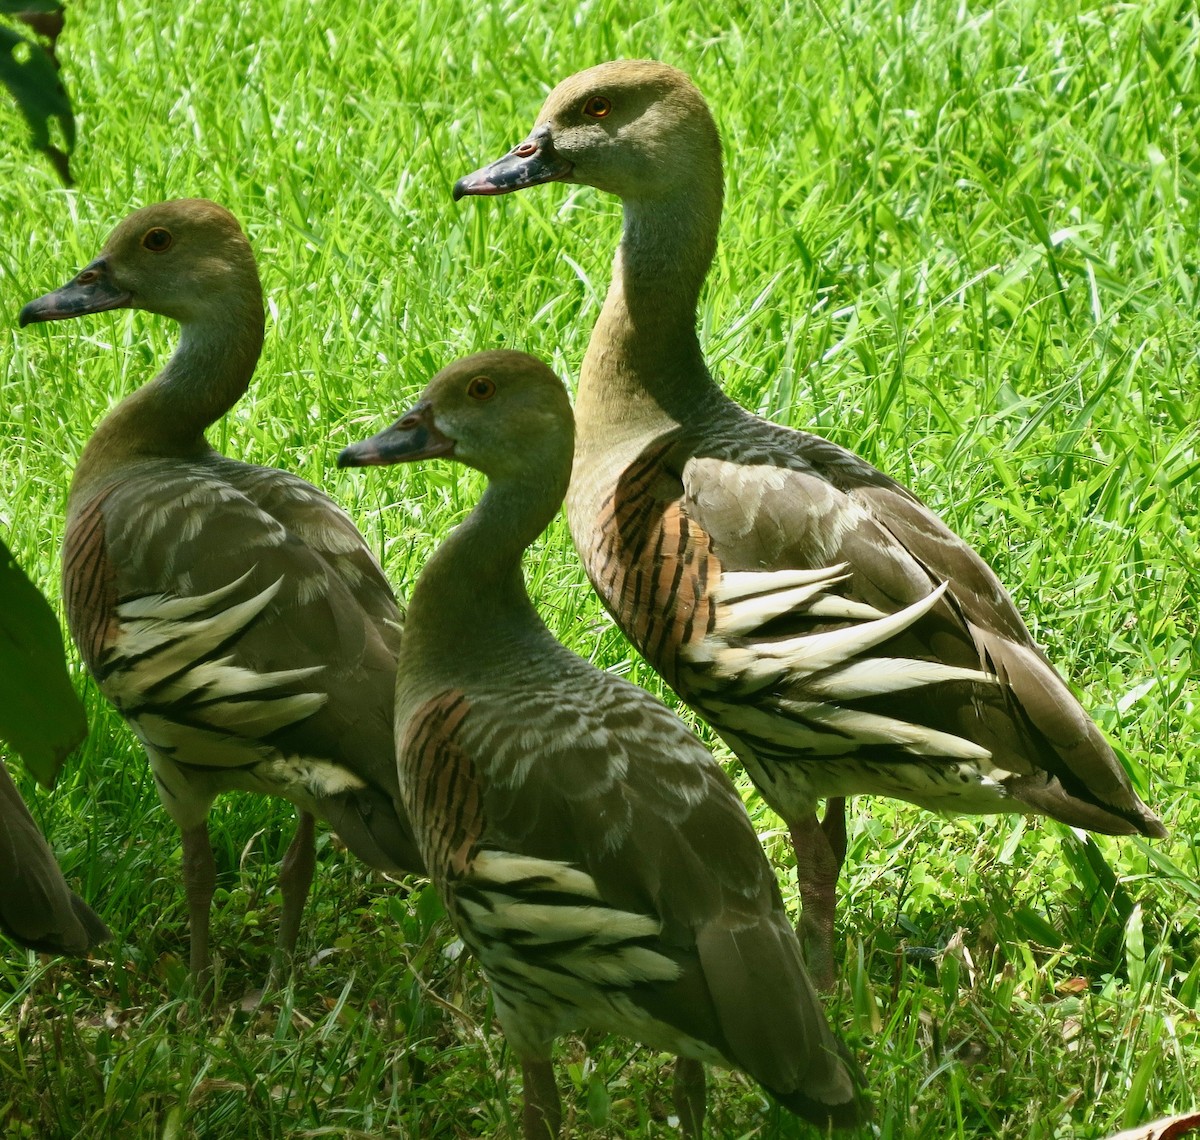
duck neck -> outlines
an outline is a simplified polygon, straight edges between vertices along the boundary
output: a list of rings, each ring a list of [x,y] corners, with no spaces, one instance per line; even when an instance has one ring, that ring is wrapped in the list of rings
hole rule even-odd
[[[621,425],[637,425],[641,432],[666,430],[703,413],[710,400],[722,398],[705,365],[696,332],[696,313],[700,291],[714,256],[721,211],[720,173],[711,187],[690,186],[673,197],[625,200],[622,238],[614,261],[612,282],[583,363],[576,410],[582,444],[585,433],[599,440]]]
[[[234,405],[246,391],[260,355],[264,337],[264,319],[260,293],[253,304],[245,304],[240,321],[222,313],[181,322],[179,343],[166,365],[154,379],[123,400],[101,423],[84,449],[72,483],[72,497],[82,494],[91,486],[104,481],[115,471],[139,459],[194,459],[211,451],[204,434],[207,428]]]
[[[562,502],[566,479],[541,478],[537,479],[493,479],[471,514],[442,542],[423,568],[412,594],[405,624],[404,660],[419,673],[435,676],[438,662],[444,662],[452,673],[461,672],[465,662],[479,658],[490,663],[503,658],[505,650],[546,631],[525,590],[521,561],[525,550],[550,523]]]

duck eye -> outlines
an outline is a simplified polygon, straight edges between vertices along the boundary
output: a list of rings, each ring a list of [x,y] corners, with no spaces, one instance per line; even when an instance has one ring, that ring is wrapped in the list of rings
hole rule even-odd
[[[582,110],[584,115],[592,118],[599,119],[603,118],[609,114],[612,108],[611,102],[608,98],[598,95],[593,95],[588,98],[583,105]]]
[[[156,227],[149,230],[143,237],[141,243],[143,247],[152,252],[163,252],[169,248],[173,240],[172,234],[167,229]]]
[[[485,376],[477,376],[470,381],[467,388],[468,395],[476,400],[483,401],[491,398],[496,390],[496,385],[491,379]]]

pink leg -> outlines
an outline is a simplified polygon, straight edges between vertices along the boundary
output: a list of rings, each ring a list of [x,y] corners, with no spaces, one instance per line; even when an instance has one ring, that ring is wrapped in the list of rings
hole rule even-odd
[[[810,976],[818,991],[832,989],[836,977],[834,965],[834,926],[837,879],[846,855],[847,841],[844,798],[830,798],[827,803],[825,815],[819,824],[815,814],[793,823],[790,830],[796,856],[798,884],[802,910],[798,931]]]
[[[703,1064],[697,1060],[680,1056],[676,1058],[673,1095],[673,1105],[679,1118],[682,1135],[690,1140],[699,1140],[703,1133],[703,1124],[706,1107],[706,1080]]]
[[[211,903],[215,888],[216,874],[215,864],[206,822],[182,831],[183,875],[189,917],[190,943],[190,972],[198,993],[207,994],[212,981],[209,941]]]
[[[561,1124],[561,1104],[551,1061],[547,1059],[522,1059],[523,1086],[524,1090],[523,1133],[524,1140],[555,1140],[559,1137]]]
[[[277,936],[276,947],[268,979],[268,985],[280,981],[290,969],[302,918],[315,868],[315,822],[312,814],[300,810],[295,835],[281,863],[279,881],[283,899],[283,912]]]

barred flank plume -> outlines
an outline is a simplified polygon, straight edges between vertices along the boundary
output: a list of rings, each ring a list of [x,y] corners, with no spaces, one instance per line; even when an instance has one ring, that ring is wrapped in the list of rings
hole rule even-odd
[[[598,511],[574,510],[571,519],[591,580],[624,632],[676,691],[716,728],[747,765],[767,800],[788,820],[806,816],[820,797],[870,792],[899,796],[930,807],[964,811],[1036,810],[1097,831],[1163,833],[1160,825],[1135,795],[1108,746],[1030,640],[1003,589],[978,558],[908,494],[858,460],[823,440],[762,423],[734,409],[725,421],[709,410],[703,458],[688,459],[689,437],[678,429],[654,438],[622,469],[580,473],[600,488]],[[922,556],[905,549],[873,512],[885,500],[898,512],[892,524]],[[962,582],[974,583],[977,592],[964,597]]]
[[[661,483],[663,458],[671,449],[672,441],[661,441],[624,472],[614,492],[605,500],[583,556],[589,578],[623,630],[671,684],[677,688],[681,654],[711,632],[716,614],[709,591],[721,572],[703,531],[692,526],[678,501],[664,501],[653,493]]]
[[[483,825],[482,799],[472,759],[456,744],[455,734],[471,707],[461,692],[450,692],[429,703],[410,720],[406,735],[399,747],[400,754],[411,758],[411,768],[406,766],[401,790],[408,804],[418,841],[423,843],[424,860],[444,891],[447,878],[462,877],[473,870],[477,846]]]
[[[242,464],[214,455],[202,461],[143,460],[70,515],[64,554],[64,585],[71,630],[96,681],[147,747],[164,802],[181,827],[196,826],[220,791],[249,790],[282,796],[337,825],[346,843],[364,859],[397,871],[421,865],[406,819],[388,821],[380,813],[397,814],[391,721],[394,663],[401,618],[377,564],[348,518],[317,489],[284,472]]]
[[[104,504],[107,497],[106,493],[95,497],[73,521],[66,533],[62,558],[63,594],[71,635],[86,665],[93,673],[116,636],[115,608],[117,600],[114,568],[106,554]]]

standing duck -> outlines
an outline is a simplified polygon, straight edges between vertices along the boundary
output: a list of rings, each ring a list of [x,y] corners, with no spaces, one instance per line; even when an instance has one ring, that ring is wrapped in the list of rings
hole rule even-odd
[[[47,953],[81,955],[111,936],[108,928],[89,906],[68,887],[51,849],[35,823],[5,767],[0,762],[0,930],[23,946]]]
[[[572,465],[573,420],[563,385],[544,364],[519,352],[493,351],[459,360],[434,377],[412,410],[383,433],[343,450],[338,465],[388,464],[444,455],[477,468],[490,478],[483,499],[426,564],[413,590],[397,674],[396,732],[401,794],[409,809],[423,856],[453,921],[492,986],[498,1019],[524,1070],[526,1140],[559,1135],[560,1105],[550,1060],[553,1038],[572,1029],[592,1028],[621,1033],[682,1056],[676,1069],[675,1104],[688,1135],[699,1135],[704,1111],[703,1061],[745,1070],[793,1111],[822,1124],[851,1125],[863,1112],[856,1085],[823,1018],[773,875],[737,793],[713,758],[681,721],[642,689],[598,670],[564,648],[543,624],[525,591],[520,558],[561,506]]]
[[[90,673],[144,745],[163,805],[181,830],[194,978],[207,973],[215,868],[206,817],[219,792],[244,791],[283,796],[297,807],[300,821],[279,873],[284,903],[272,973],[291,958],[314,868],[314,816],[327,820],[354,854],[377,869],[421,871],[409,822],[398,807],[391,725],[400,615],[383,573],[353,523],[326,495],[294,475],[229,459],[210,447],[204,432],[244,394],[259,357],[265,328],[262,295],[253,253],[235,217],[206,200],[173,200],[137,210],[117,226],[100,254],[64,287],[24,306],[21,326],[119,308],[140,308],[179,322],[180,342],[162,372],[111,410],[86,444],[71,482],[63,557],[63,585],[69,629]]]
[[[861,459],[824,439],[752,416],[722,393],[705,364],[696,333],[696,305],[716,248],[723,193],[720,139],[705,100],[685,74],[655,61],[608,62],[569,77],[551,92],[529,136],[503,158],[456,183],[454,196],[499,194],[554,180],[591,185],[621,197],[625,216],[611,286],[586,353],[579,382],[575,471],[567,501],[570,529],[592,582],[622,630],[662,676],[730,745],[765,798],[789,825],[796,852],[806,953],[819,985],[832,984],[835,883],[846,851],[845,797],[863,792],[898,797],[940,812],[1036,812],[1097,832],[1161,837],[1166,831],[1136,794],[1111,748],[1037,646],[992,570],[908,490]],[[821,824],[814,813],[821,798],[829,801]]]

